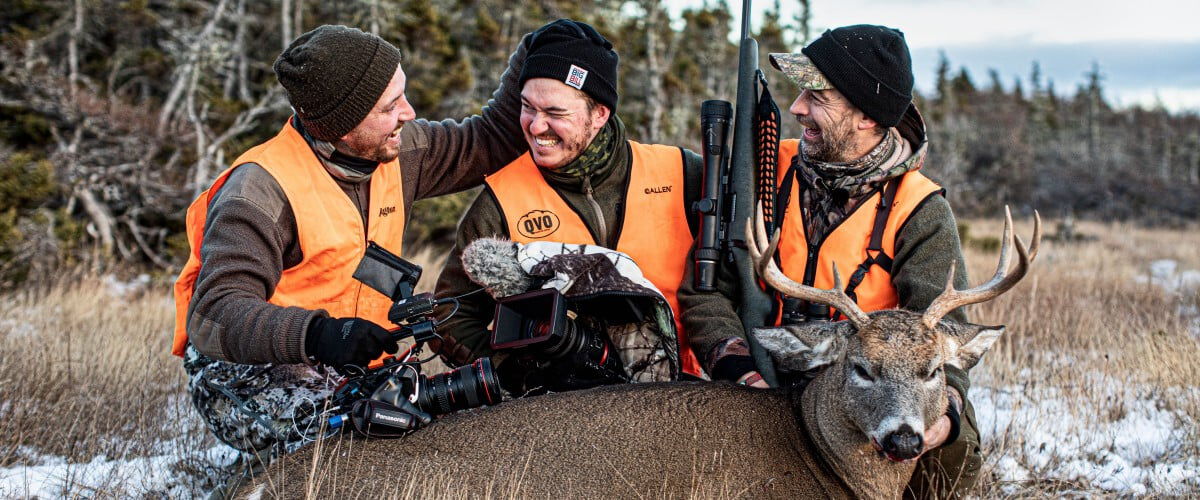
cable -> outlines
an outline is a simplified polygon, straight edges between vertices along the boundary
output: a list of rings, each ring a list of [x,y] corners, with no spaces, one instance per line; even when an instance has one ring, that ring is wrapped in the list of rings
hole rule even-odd
[[[431,352],[430,356],[424,359],[420,359],[415,363],[419,365],[429,362],[439,355],[435,352]],[[433,335],[439,339],[440,341],[444,341],[444,338],[439,334],[433,331]]]
[[[452,297],[437,300],[437,304],[441,305],[444,304],[453,303],[454,307],[448,315],[440,320],[434,322],[434,327],[439,326],[452,317],[459,311],[461,304],[460,299],[480,292],[486,289],[482,287],[471,291]],[[442,338],[438,336],[440,340]]]
[[[461,303],[457,298],[446,299],[454,304],[454,306],[450,313],[446,315],[443,319],[435,321],[434,325],[435,327],[439,326],[454,316],[458,311],[460,309]],[[436,332],[433,333],[436,335]]]
[[[451,298],[453,299],[460,299],[462,298],[485,290],[486,289],[482,287],[477,289],[464,293],[454,297]]]

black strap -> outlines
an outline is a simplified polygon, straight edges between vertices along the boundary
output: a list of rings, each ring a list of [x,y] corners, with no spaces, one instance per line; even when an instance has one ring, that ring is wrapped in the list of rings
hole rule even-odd
[[[800,157],[797,154],[789,166],[783,181],[776,195],[776,216],[775,227],[781,229],[784,223],[784,219],[787,213],[793,184],[795,178],[798,174],[796,158]],[[774,298],[772,309],[770,316],[772,318],[780,316],[784,298],[783,294],[776,290],[772,291],[769,290]],[[771,258],[777,258],[777,254]]]
[[[787,173],[776,195],[776,215],[775,228],[782,228],[784,219],[790,202],[790,197],[794,180],[798,173],[795,159],[788,167]],[[798,154],[794,159],[799,157]]]
[[[869,244],[867,248],[867,257],[855,270],[848,282],[845,292],[849,297],[857,302],[855,290],[862,282],[872,266],[878,265],[886,272],[891,273],[893,259],[884,252],[882,242],[886,227],[902,177],[902,176],[893,179],[887,183],[882,191],[877,208]]]

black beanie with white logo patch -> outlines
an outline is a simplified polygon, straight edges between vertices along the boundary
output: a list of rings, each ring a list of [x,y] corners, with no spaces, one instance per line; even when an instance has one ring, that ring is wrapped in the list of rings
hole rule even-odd
[[[580,90],[615,114],[618,99],[617,86],[619,58],[609,41],[588,24],[566,19],[559,19],[540,28],[530,38],[527,56],[519,80],[521,85],[533,78],[550,78]]]

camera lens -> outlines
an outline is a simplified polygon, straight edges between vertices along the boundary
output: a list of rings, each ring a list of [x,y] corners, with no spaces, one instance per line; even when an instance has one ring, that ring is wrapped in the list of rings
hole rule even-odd
[[[477,360],[470,365],[429,377],[421,377],[417,405],[423,410],[435,415],[445,414],[460,410],[499,403],[501,399],[500,386],[489,358],[484,357]]]

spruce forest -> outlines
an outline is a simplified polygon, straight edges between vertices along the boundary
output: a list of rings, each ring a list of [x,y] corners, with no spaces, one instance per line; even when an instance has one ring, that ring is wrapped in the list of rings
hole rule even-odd
[[[0,10],[0,289],[80,263],[97,269],[153,268],[173,274],[187,255],[183,213],[192,199],[242,151],[273,134],[291,113],[270,66],[290,39],[320,24],[341,23],[377,33],[400,48],[409,79],[408,96],[422,119],[462,118],[478,111],[495,87],[508,55],[523,34],[563,16],[589,22],[612,40],[621,57],[621,114],[634,140],[697,147],[700,101],[734,98],[737,58],[731,5],[721,0],[672,18],[661,1],[340,0],[322,3],[310,0],[8,0]],[[1200,115],[1159,109],[1115,108],[1106,100],[1102,64],[1080,69],[1082,84],[1067,90],[1043,79],[1034,60],[1026,76],[973,75],[942,58],[935,91],[916,97],[929,126],[932,151],[924,172],[946,186],[954,208],[962,216],[993,216],[1007,203],[1025,213],[1037,207],[1043,215],[1175,226],[1200,217]],[[409,243],[418,247],[449,244],[458,217],[472,193],[419,202],[409,226]],[[768,52],[796,51],[825,27],[810,26],[808,1],[801,1],[803,16],[782,19],[777,4],[768,11],[757,34],[764,69]],[[777,72],[765,69],[778,105],[785,110],[796,93]],[[800,127],[788,119],[783,135],[795,137]]]

